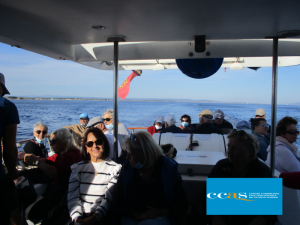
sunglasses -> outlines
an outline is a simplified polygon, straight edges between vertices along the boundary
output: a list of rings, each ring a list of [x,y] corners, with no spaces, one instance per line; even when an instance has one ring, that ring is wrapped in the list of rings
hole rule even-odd
[[[87,120],[87,118],[80,118],[80,120]]]
[[[51,141],[50,139],[50,144],[53,145],[54,145],[60,140],[56,139],[52,139]]]
[[[297,130],[289,130],[291,131],[286,131],[286,133],[294,135],[292,134],[299,134],[299,131]]]
[[[181,122],[188,122],[190,121],[186,120],[182,119]]]
[[[99,139],[95,141],[96,142],[90,141],[85,143],[86,147],[93,147],[93,146],[95,142],[96,146],[102,145],[103,141],[102,139]]]
[[[105,118],[102,120],[109,121],[113,118]]]
[[[270,125],[266,124],[261,125],[265,128],[269,128],[269,126]]]
[[[38,130],[34,132],[38,133],[36,134],[40,134],[42,131],[42,134],[47,134],[47,131],[44,131]]]

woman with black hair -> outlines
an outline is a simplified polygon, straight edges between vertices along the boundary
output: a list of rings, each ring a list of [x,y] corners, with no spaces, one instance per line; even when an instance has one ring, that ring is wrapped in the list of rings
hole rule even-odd
[[[181,125],[178,127],[181,128],[184,132],[185,133],[192,133],[193,129],[194,131],[194,127],[191,123],[191,117],[189,115],[185,114],[183,116],[182,114],[180,121],[181,119]]]
[[[90,128],[85,133],[82,144],[82,161],[76,164],[71,167],[72,171],[69,182],[68,203],[69,212],[73,222],[79,223],[83,225],[88,224],[94,224],[100,221],[103,221],[112,206],[113,194],[121,166],[108,158],[110,151],[108,140],[101,130],[97,128]]]

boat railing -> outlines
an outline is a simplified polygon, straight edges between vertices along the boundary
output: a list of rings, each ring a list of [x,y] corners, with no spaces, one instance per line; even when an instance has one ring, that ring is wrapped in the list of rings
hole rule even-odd
[[[133,134],[135,130],[145,130],[149,127],[131,127],[127,129],[131,130],[132,134]]]

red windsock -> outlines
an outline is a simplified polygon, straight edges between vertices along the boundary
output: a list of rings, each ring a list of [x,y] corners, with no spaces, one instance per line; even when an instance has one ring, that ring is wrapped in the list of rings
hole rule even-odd
[[[136,76],[140,76],[142,72],[142,70],[133,70],[133,71],[122,84],[118,89],[118,97],[123,98],[121,99],[125,99],[127,96],[129,92],[130,87],[130,83]]]

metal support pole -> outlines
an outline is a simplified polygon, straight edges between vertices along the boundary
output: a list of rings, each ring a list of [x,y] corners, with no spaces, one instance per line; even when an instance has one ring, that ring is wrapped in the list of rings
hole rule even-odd
[[[273,40],[273,54],[272,73],[272,91],[271,120],[271,134],[270,139],[271,137],[270,143],[271,151],[270,149],[271,157],[271,169],[272,175],[274,175],[275,161],[275,156],[276,136],[276,128],[277,108],[277,80],[278,60],[278,37],[274,37]]]
[[[114,127],[113,131],[114,139],[114,153],[113,158],[114,156],[114,161],[116,161],[118,157],[118,43],[119,43],[118,41],[114,41],[114,97],[113,95],[114,99]]]

